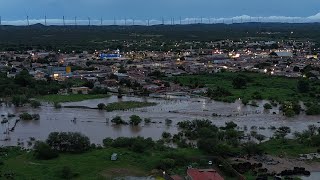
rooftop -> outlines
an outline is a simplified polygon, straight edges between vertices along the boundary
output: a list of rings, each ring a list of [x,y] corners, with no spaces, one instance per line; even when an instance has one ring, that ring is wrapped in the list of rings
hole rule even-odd
[[[216,170],[212,169],[197,169],[191,168],[187,170],[187,174],[191,179],[192,180],[224,180],[224,178],[220,176],[218,172]]]

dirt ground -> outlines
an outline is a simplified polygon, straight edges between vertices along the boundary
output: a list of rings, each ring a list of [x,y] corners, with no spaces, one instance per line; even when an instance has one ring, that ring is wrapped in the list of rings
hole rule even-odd
[[[145,176],[146,174],[146,173],[142,171],[137,169],[127,168],[111,168],[113,169],[108,169],[103,171],[103,172],[99,173],[104,177],[109,178],[117,177],[134,176]]]
[[[308,161],[303,161],[291,158],[283,158],[274,156],[266,155],[264,156],[268,159],[272,159],[273,162],[279,162],[276,164],[271,164],[266,162],[268,161],[265,161],[252,157],[248,159],[244,158],[233,158],[232,160],[235,162],[243,162],[258,163],[262,163],[263,167],[261,168],[265,168],[268,169],[269,172],[272,172],[279,173],[284,170],[292,169],[295,167],[303,167],[307,170],[313,172],[319,172],[320,170],[320,162]]]

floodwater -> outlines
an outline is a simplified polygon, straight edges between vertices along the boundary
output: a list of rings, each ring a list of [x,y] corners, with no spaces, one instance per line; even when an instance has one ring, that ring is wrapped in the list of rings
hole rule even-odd
[[[274,133],[268,127],[273,126],[278,127],[283,126],[287,126],[291,127],[292,132],[305,130],[308,125],[315,124],[318,126],[318,121],[320,121],[320,116],[310,116],[300,115],[293,118],[287,118],[279,114],[278,107],[271,110],[264,110],[263,105],[267,101],[262,101],[258,102],[259,107],[247,106],[242,105],[240,101],[233,103],[228,103],[218,102],[203,98],[177,99],[170,99],[172,100],[163,99],[132,97],[124,97],[118,100],[117,96],[112,96],[108,98],[89,100],[80,102],[66,103],[61,104],[64,106],[78,106],[97,107],[97,104],[102,103],[106,104],[121,101],[141,101],[154,102],[159,103],[155,106],[125,111],[118,111],[108,112],[95,109],[76,109],[70,108],[54,109],[51,104],[44,103],[41,108],[35,109],[28,107],[20,107],[20,108],[0,106],[0,114],[6,115],[10,113],[18,115],[24,112],[32,114],[36,113],[40,115],[40,121],[20,121],[13,132],[8,135],[4,133],[8,127],[11,128],[18,117],[13,118],[9,118],[9,124],[0,124],[0,145],[17,145],[17,141],[26,143],[31,136],[39,140],[45,140],[50,132],[58,131],[71,132],[80,132],[88,136],[92,143],[101,144],[103,139],[107,137],[115,138],[120,137],[128,137],[137,136],[150,137],[154,139],[159,139],[164,131],[172,133],[178,133],[176,123],[180,121],[199,119],[208,119],[218,126],[223,126],[225,122],[234,121],[241,129],[246,125],[249,133],[252,126],[256,126],[258,132],[269,137]],[[131,115],[138,115],[142,118],[150,118],[154,123],[145,126],[143,121],[139,127],[133,127],[128,125],[116,126],[106,122],[106,118],[110,120],[115,116],[119,116],[128,121]],[[170,119],[174,122],[169,126],[165,124],[165,119]],[[211,116],[215,113],[223,116],[217,117]],[[7,136],[11,139],[8,141],[3,141]],[[76,122],[71,121],[76,118]]]
[[[320,178],[320,172],[311,172],[311,175],[309,176],[305,176],[299,177],[303,180],[319,180]]]

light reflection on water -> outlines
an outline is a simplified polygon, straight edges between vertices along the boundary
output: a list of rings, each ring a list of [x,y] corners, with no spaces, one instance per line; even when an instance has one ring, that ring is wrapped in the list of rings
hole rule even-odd
[[[309,124],[316,124],[320,121],[320,117],[300,115],[293,118],[288,118],[281,116],[276,108],[267,111],[263,109],[263,104],[267,101],[262,101],[258,102],[259,107],[246,106],[242,105],[240,101],[233,103],[223,103],[201,98],[193,98],[186,100],[169,100],[149,98],[129,97],[125,97],[118,99],[115,95],[108,98],[82,101],[83,102],[65,103],[62,106],[82,106],[95,107],[100,103],[109,103],[121,101],[137,101],[158,102],[157,106],[136,109],[132,110],[108,112],[92,109],[68,109],[70,108],[54,109],[52,105],[46,104],[38,109],[32,109],[28,107],[17,108],[4,106],[0,107],[0,113],[5,114],[10,113],[19,114],[23,112],[34,113],[40,114],[40,120],[27,122],[21,120],[17,125],[15,131],[10,134],[11,141],[0,141],[0,145],[16,145],[19,138],[22,141],[27,141],[30,137],[34,137],[38,140],[42,140],[46,139],[49,133],[55,131],[73,131],[81,132],[89,137],[93,143],[101,144],[102,140],[106,137],[116,138],[121,136],[125,137],[138,136],[150,137],[154,139],[159,139],[164,131],[172,133],[178,133],[176,123],[180,121],[198,119],[208,119],[218,126],[222,126],[229,121],[233,121],[241,127],[247,125],[249,134],[251,126],[264,127],[267,129],[258,129],[259,133],[263,134],[270,138],[272,131],[268,130],[268,127],[273,126],[277,127],[282,126],[291,126],[292,132],[305,130]],[[130,116],[134,114],[138,115],[143,118],[149,118],[157,123],[147,125],[141,124],[140,127],[122,126],[116,126],[106,122],[107,117],[109,120],[118,115],[128,121]],[[0,139],[5,139],[4,133],[8,126],[5,124],[0,124]],[[165,125],[165,119],[170,119],[174,121],[171,126]],[[224,116],[218,117],[213,117],[212,112]],[[17,117],[11,119],[10,128]],[[77,118],[76,123],[72,122],[73,118]],[[277,113],[275,116],[273,112]]]

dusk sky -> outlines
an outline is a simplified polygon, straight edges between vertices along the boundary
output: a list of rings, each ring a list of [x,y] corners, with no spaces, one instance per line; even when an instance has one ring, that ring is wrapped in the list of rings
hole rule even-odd
[[[160,19],[162,16],[168,18],[181,16],[185,18],[190,17],[226,17],[226,18],[243,15],[256,16],[284,16],[307,17],[315,15],[320,12],[320,0],[239,0],[0,0],[0,14],[4,20],[13,20],[24,19],[28,15],[34,19],[42,19],[46,13],[48,18],[61,18],[63,15],[71,18],[76,16],[85,18],[89,16],[95,18],[113,19],[113,17],[121,18],[128,17],[126,18],[145,19],[149,18]]]

